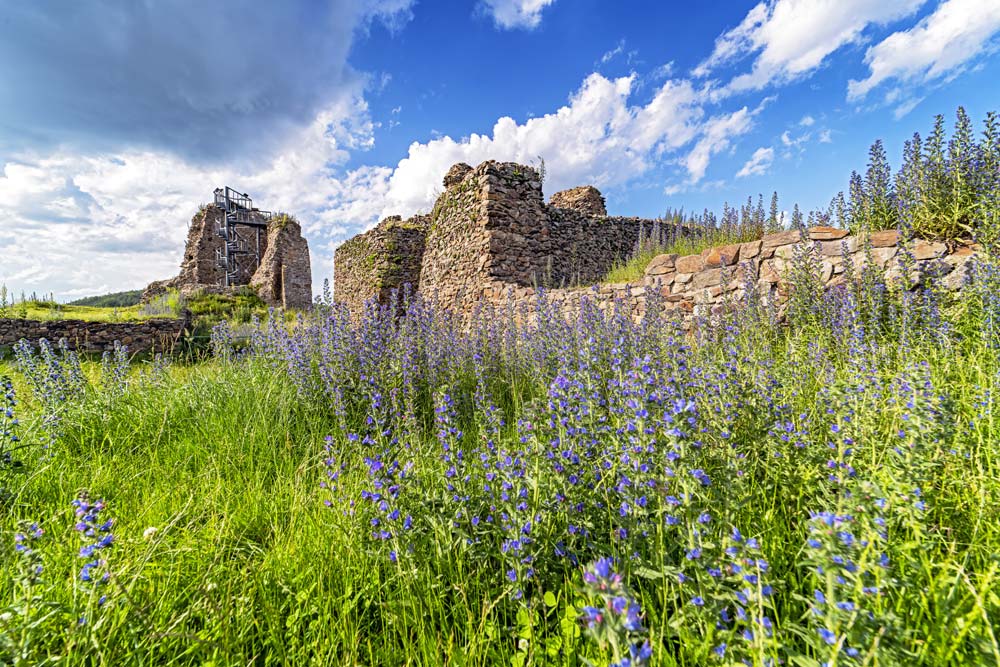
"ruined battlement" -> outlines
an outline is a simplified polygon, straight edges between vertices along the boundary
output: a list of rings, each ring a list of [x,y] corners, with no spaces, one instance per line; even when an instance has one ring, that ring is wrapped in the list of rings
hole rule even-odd
[[[660,221],[607,215],[604,198],[594,186],[583,186],[555,193],[548,204],[544,202],[541,177],[534,167],[490,160],[474,168],[461,162],[451,167],[443,179],[445,190],[438,198],[430,215],[403,220],[397,216],[385,219],[373,229],[344,243],[335,253],[334,297],[359,312],[370,298],[385,304],[393,290],[407,285],[467,313],[478,300],[495,292],[497,284],[521,287],[537,286],[558,287],[592,283],[601,280],[615,264],[630,257],[640,240],[660,233]]]
[[[254,209],[240,208],[228,211],[230,226],[227,230],[227,209],[219,203],[219,191],[216,191],[216,202],[201,207],[191,220],[179,274],[171,279],[153,282],[144,290],[142,299],[144,303],[170,290],[179,290],[183,295],[199,291],[218,292],[248,286],[256,291],[267,305],[289,309],[308,309],[312,303],[311,270],[308,243],[302,235],[299,223],[288,215],[274,215]]]

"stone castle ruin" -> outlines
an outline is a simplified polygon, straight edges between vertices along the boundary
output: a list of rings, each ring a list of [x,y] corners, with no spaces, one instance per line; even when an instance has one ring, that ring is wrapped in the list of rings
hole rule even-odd
[[[661,221],[608,215],[602,194],[590,185],[555,193],[547,204],[543,200],[541,175],[531,167],[508,162],[486,161],[475,168],[463,163],[455,164],[444,177],[445,190],[438,198],[431,213],[404,220],[397,216],[388,217],[371,230],[344,242],[335,253],[334,297],[359,313],[370,298],[385,304],[393,291],[408,286],[466,313],[482,298],[495,302],[507,291],[573,285],[588,285],[601,280],[616,263],[629,257],[641,241],[660,233]]]
[[[676,313],[685,322],[716,315],[743,299],[752,288],[782,313],[788,292],[788,275],[797,246],[804,245],[812,255],[819,282],[830,288],[845,282],[845,260],[849,259],[857,269],[871,262],[895,281],[907,270],[912,286],[931,276],[946,290],[961,289],[979,247],[914,239],[904,244],[895,231],[871,233],[866,239],[850,235],[847,230],[824,227],[779,232],[751,242],[711,248],[690,256],[660,255],[649,264],[642,279],[632,283],[599,283],[616,263],[630,257],[642,240],[661,236],[660,221],[607,215],[604,199],[596,188],[589,185],[555,193],[546,205],[538,172],[524,165],[487,161],[475,168],[459,163],[450,169],[444,179],[445,191],[439,196],[430,215],[386,218],[371,230],[344,242],[335,253],[334,297],[358,316],[371,299],[383,305],[405,286],[461,314],[470,315],[478,304],[535,308],[543,291],[549,305],[568,315],[578,312],[585,298],[603,310],[622,308],[636,322],[650,310]],[[897,259],[904,256],[913,257],[909,269]],[[685,234],[693,230],[667,229],[667,233]]]
[[[308,309],[312,302],[311,267],[307,240],[303,238],[299,223],[290,216],[262,210],[254,206],[251,197],[226,186],[215,190],[212,203],[201,207],[192,219],[179,275],[171,279],[152,283],[144,291],[142,299],[145,303],[173,288],[185,295],[201,292],[223,293],[245,286],[254,290],[267,305],[289,309]]]

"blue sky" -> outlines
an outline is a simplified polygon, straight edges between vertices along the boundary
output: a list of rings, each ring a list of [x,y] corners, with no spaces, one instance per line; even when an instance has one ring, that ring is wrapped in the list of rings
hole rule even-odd
[[[103,0],[66,4],[52,1],[0,5],[0,281],[16,292],[53,292],[61,299],[136,287],[176,273],[190,216],[218,184],[248,190],[262,206],[297,214],[311,243],[316,284],[331,274],[335,245],[387,215],[430,210],[444,173],[453,162],[497,159],[547,163],[546,193],[590,182],[606,193],[611,213],[656,217],[668,207],[713,208],[777,190],[783,206],[823,207],[847,182],[851,169],[864,169],[869,143],[882,137],[894,161],[912,131],[926,132],[937,112],[951,119],[959,103],[979,122],[990,109],[1000,109],[1000,0],[781,0],[699,3],[580,0],[309,0],[266,3],[220,0],[207,8],[194,0]]]

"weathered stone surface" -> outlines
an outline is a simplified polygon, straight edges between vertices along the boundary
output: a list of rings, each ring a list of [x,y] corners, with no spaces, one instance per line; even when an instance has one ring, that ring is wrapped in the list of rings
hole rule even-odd
[[[736,263],[739,257],[740,244],[734,245],[720,246],[707,249],[700,254],[706,268],[717,268],[723,266],[730,266]]]
[[[308,245],[301,233],[301,228],[298,222],[289,216],[283,216],[272,221],[268,227],[266,250],[261,257],[260,264],[249,283],[266,304],[280,304],[283,308],[303,310],[310,308],[312,303],[311,269]]]
[[[885,230],[883,231],[873,232],[870,236],[870,243],[873,248],[878,248],[894,246],[899,242],[899,233],[895,230]]]
[[[597,188],[588,185],[557,192],[551,197],[549,206],[572,210],[590,216],[607,216],[605,200]]]
[[[212,204],[201,208],[191,221],[179,275],[170,282],[172,287],[179,287],[183,285],[222,285],[225,272],[218,266],[217,251],[224,249],[224,240],[216,233],[224,218],[224,211]],[[248,280],[250,276],[245,274],[244,278]]]
[[[65,338],[70,347],[82,352],[97,353],[113,349],[116,341],[126,345],[130,353],[158,352],[167,353],[172,351],[189,325],[188,319],[152,319],[146,322],[111,323],[74,320],[58,320],[46,321],[0,318],[0,345],[11,345],[22,339],[34,343],[43,338],[53,343]]]
[[[741,260],[746,260],[755,258],[759,255],[763,241],[754,241],[741,244],[740,251],[740,255]]]
[[[857,237],[848,237],[840,240],[824,241],[819,243],[821,255],[831,257],[838,257],[843,255],[845,246],[848,253],[852,253],[856,251],[858,246],[857,241]]]
[[[816,241],[829,241],[838,240],[845,237],[849,234],[849,230],[840,229],[827,226],[812,227],[808,231],[809,239]]]
[[[674,254],[663,254],[655,257],[646,268],[645,275],[661,275],[675,270],[675,263],[678,255]]]
[[[722,272],[722,268],[709,268],[694,274],[691,283],[691,287],[696,290],[707,287],[721,285]]]
[[[898,248],[894,246],[890,247],[879,247],[873,248],[871,252],[874,263],[884,269],[889,260],[896,256]]]
[[[443,179],[443,184],[445,188],[450,188],[462,182],[467,174],[472,171],[472,167],[465,163],[457,163],[450,168]],[[401,219],[399,215],[394,217]]]
[[[704,269],[704,262],[701,255],[690,255],[680,257],[675,260],[675,267],[678,273],[695,273]]]
[[[933,259],[941,257],[947,252],[947,247],[944,243],[927,241],[922,239],[917,239],[913,242],[912,253],[915,259],[920,260]]]
[[[790,230],[764,236],[762,240],[762,252],[772,251],[776,248],[786,245],[799,243],[801,239],[801,233],[797,230]]]
[[[370,299],[381,305],[388,305],[394,293],[401,297],[400,292],[416,292],[420,287],[420,271],[429,220],[429,216],[416,216],[404,221],[398,216],[391,216],[386,218],[374,228],[363,234],[354,237],[337,248],[334,259],[334,299],[347,304],[353,315],[360,315]],[[477,266],[490,256],[485,252],[476,259]]]
[[[775,247],[773,251],[773,257],[789,260],[794,256],[796,244],[786,245]]]

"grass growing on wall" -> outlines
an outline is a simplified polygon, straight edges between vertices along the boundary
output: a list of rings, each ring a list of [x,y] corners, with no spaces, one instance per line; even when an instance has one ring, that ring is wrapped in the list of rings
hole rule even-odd
[[[73,319],[94,322],[104,322],[108,323],[144,321],[154,317],[170,317],[174,315],[150,315],[143,313],[140,306],[116,307],[84,306],[78,306],[45,301],[28,301],[14,304],[0,310],[0,317],[6,317],[47,321]]]
[[[676,254],[680,256],[697,254],[711,247],[747,242],[760,239],[761,235],[754,231],[734,230],[714,230],[703,235],[677,238],[670,242],[644,247],[628,260],[612,268],[601,282],[610,283],[635,282],[642,280],[646,268],[655,257],[662,254]]]

